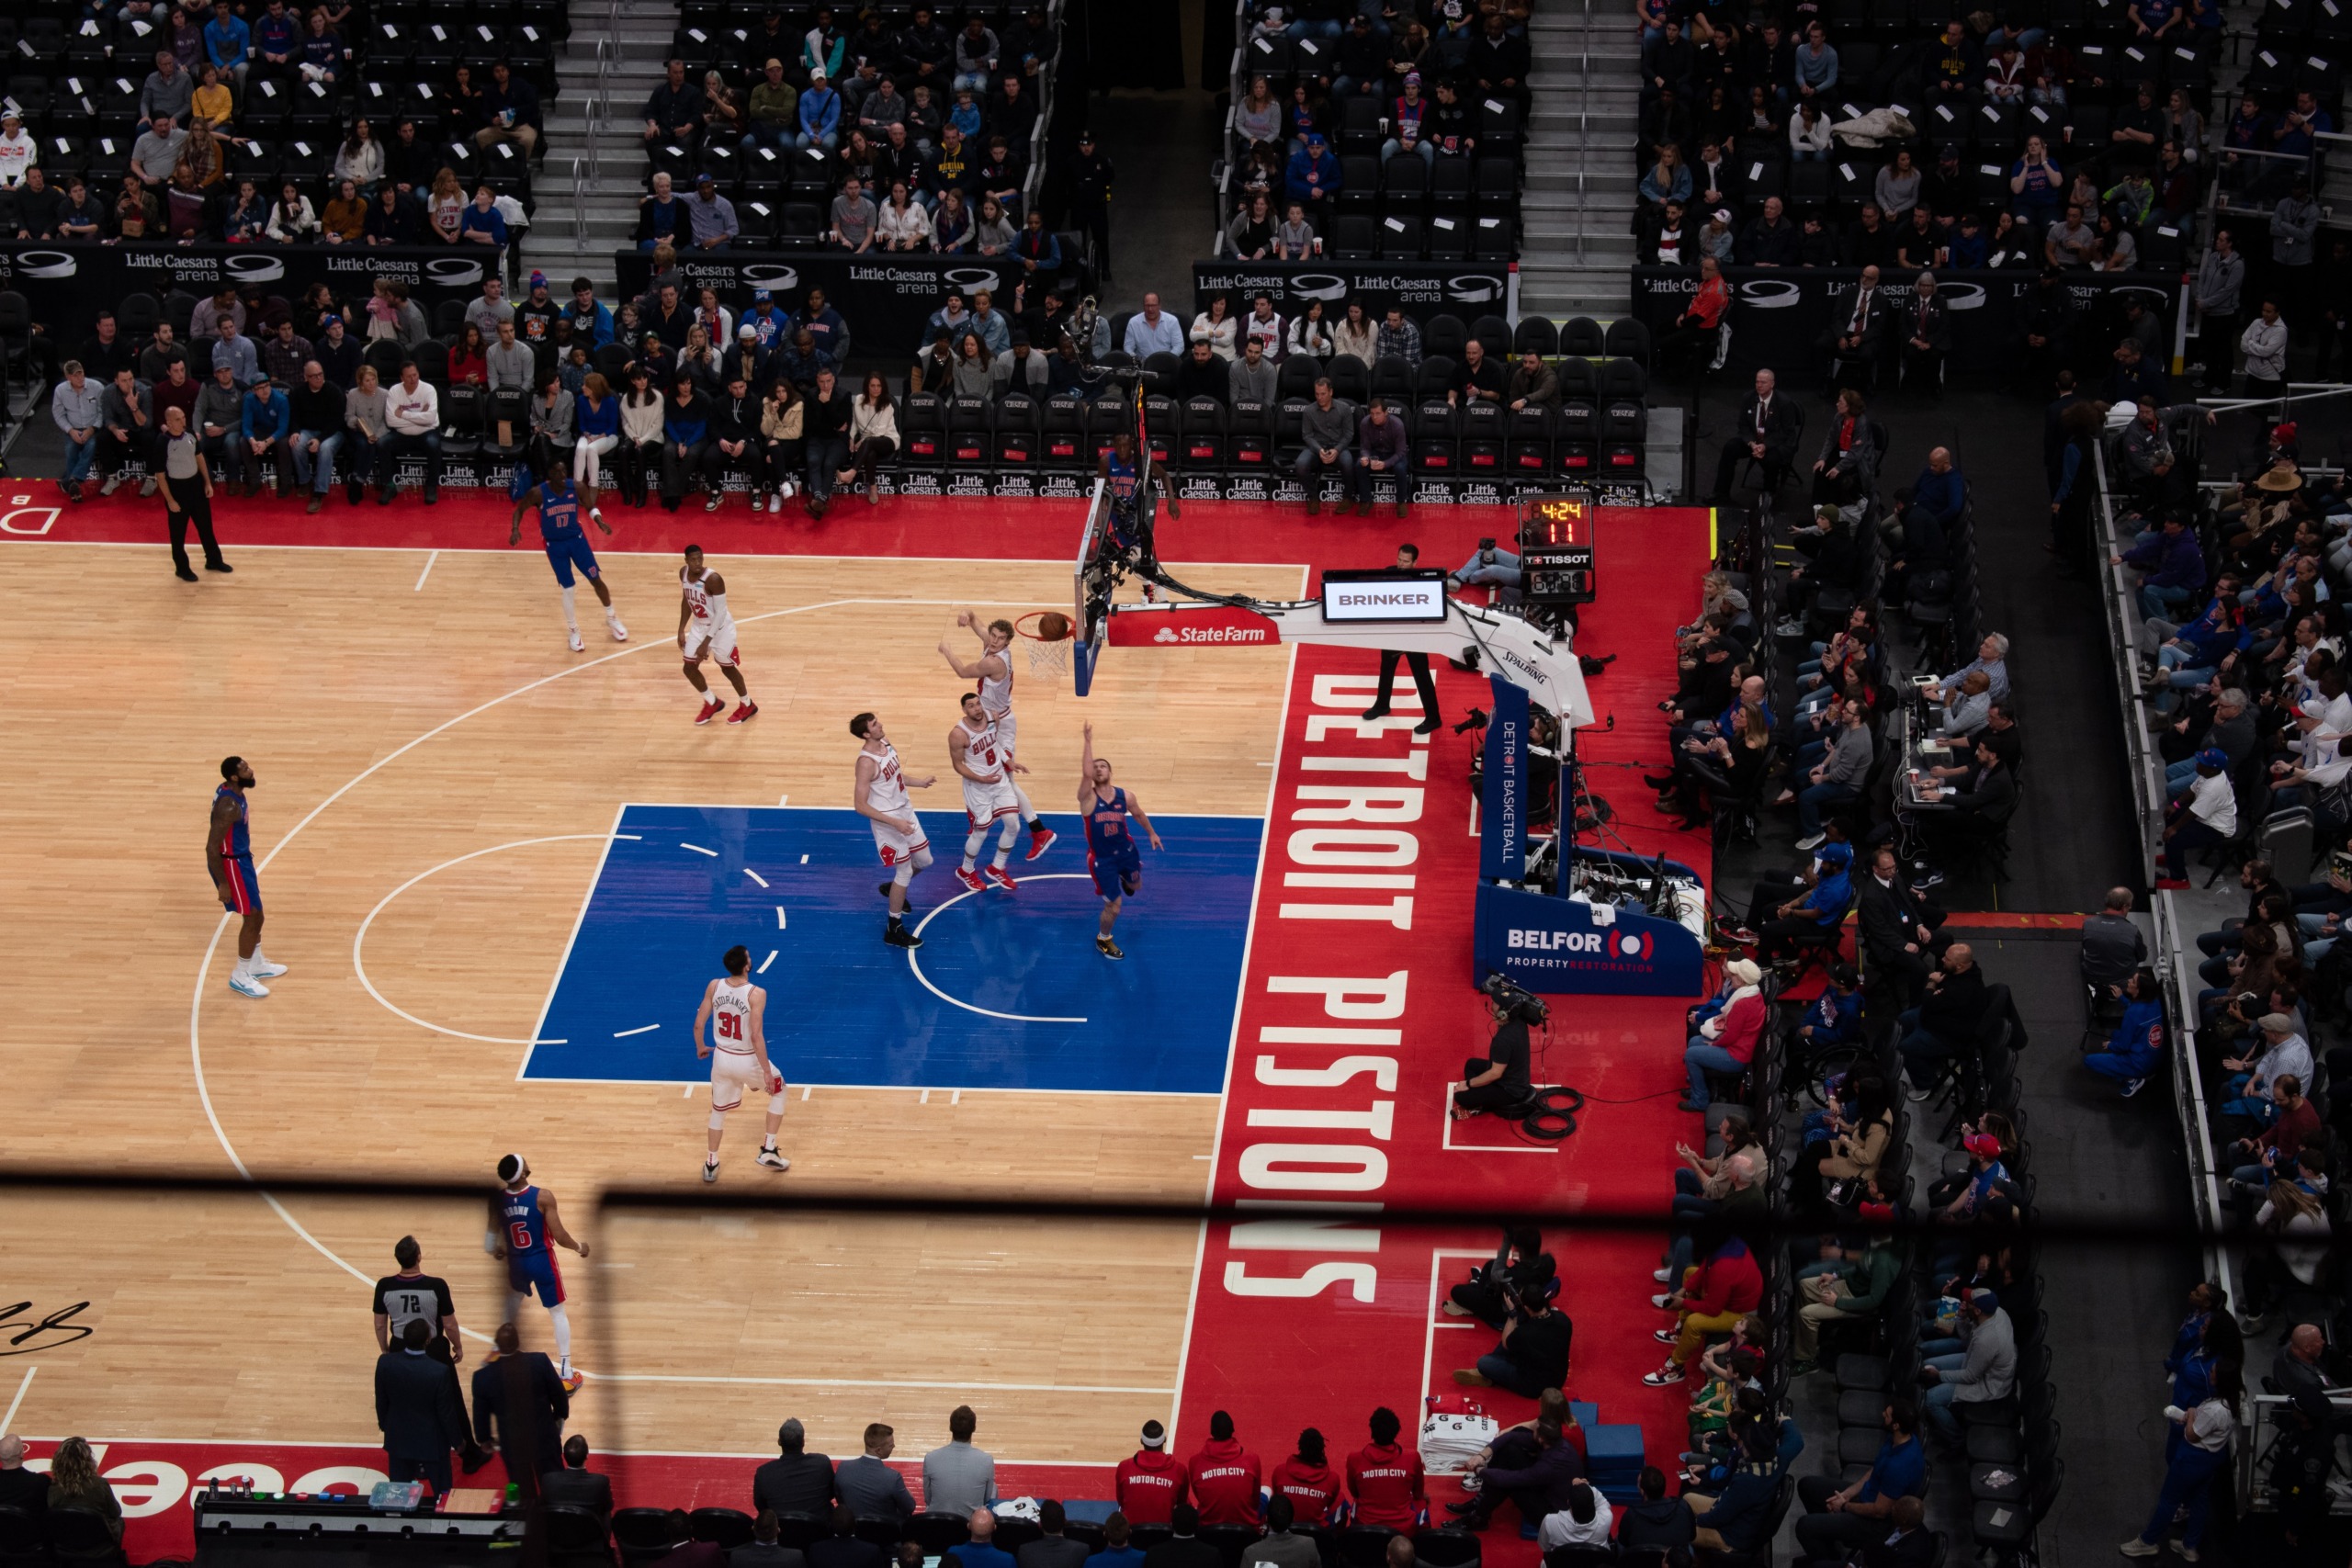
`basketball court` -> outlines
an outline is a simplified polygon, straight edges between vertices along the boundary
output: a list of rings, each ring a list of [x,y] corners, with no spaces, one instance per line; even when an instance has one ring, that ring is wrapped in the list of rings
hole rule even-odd
[[[725,947],[744,943],[769,994],[769,1049],[791,1083],[784,1177],[755,1168],[757,1115],[729,1118],[721,1190],[1196,1200],[1246,1195],[1312,1142],[1376,1126],[1385,1194],[1329,1183],[1335,1201],[1656,1201],[1671,1098],[1623,1111],[1638,1160],[1589,1137],[1545,1149],[1443,1124],[1443,1087],[1484,1038],[1465,946],[1475,861],[1464,739],[1413,736],[1409,687],[1387,724],[1363,725],[1369,661],[1334,649],[1227,646],[1107,649],[1084,700],[1014,657],[1024,786],[1062,838],[1008,893],[967,894],[947,873],[962,833],[944,740],[963,689],[935,645],[974,646],[954,621],[1068,606],[1083,504],[898,500],[809,526],[613,510],[598,554],[632,640],[570,653],[544,557],[503,545],[505,508],[479,499],[299,518],[222,506],[232,576],[175,581],[146,506],[122,499],[59,514],[0,493],[0,637],[17,758],[16,852],[0,868],[21,951],[1,981],[11,1160],[42,1167],[478,1182],[518,1149],[595,1253],[563,1258],[584,1389],[571,1425],[672,1501],[726,1502],[787,1414],[840,1458],[871,1419],[897,1426],[902,1461],[944,1439],[947,1410],[972,1404],[984,1445],[1039,1492],[1101,1496],[1144,1419],[1174,1420],[1189,1454],[1211,1408],[1230,1407],[1270,1465],[1309,1421],[1352,1449],[1373,1402],[1406,1409],[1445,1381],[1454,1324],[1434,1314],[1443,1253],[1490,1247],[1483,1229],[1267,1236],[1174,1223],[628,1212],[599,1218],[594,1195],[612,1185],[696,1190],[709,1075],[690,1044],[695,1007]],[[470,1331],[495,1327],[503,1291],[473,1203],[155,1195],[14,1197],[0,1217],[18,1330],[87,1303],[0,1359],[0,1428],[105,1438],[150,1490],[128,1510],[168,1528],[208,1468],[356,1472],[374,1452],[368,1288],[413,1233]],[[1480,507],[1343,522],[1228,502],[1161,522],[1160,550],[1177,577],[1226,592],[1299,599],[1316,566],[1381,566],[1404,536],[1449,565],[1505,516]],[[872,835],[850,808],[854,713],[879,712],[903,755],[940,862],[913,885],[920,951],[886,948]],[[1660,692],[1630,655],[1696,601],[1704,514],[1647,513],[1623,529],[1619,583],[1654,573],[1654,592],[1594,607],[1587,627],[1623,632],[1629,658],[1594,690],[1634,726]],[[200,817],[226,753],[248,758],[269,956],[292,970],[259,1002],[225,988],[234,934],[204,880]],[[1081,720],[1167,840],[1118,925],[1125,963],[1100,958],[1075,807]],[[726,577],[757,719],[698,728],[675,654],[678,548],[694,539]],[[1297,835],[1351,769],[1410,780],[1420,860],[1409,872],[1324,872]],[[1679,1003],[1564,998],[1576,1082],[1595,1096],[1655,1090]],[[1646,1271],[1645,1244],[1602,1239],[1563,1271],[1609,1286],[1575,1303],[1582,1370]],[[1297,977],[1386,976],[1411,969],[1411,991],[1378,1026],[1328,1023]],[[1662,1402],[1613,1379],[1598,1396],[1631,1421]],[[1296,1046],[1336,1044],[1362,1069],[1295,1066]],[[1441,671],[1449,720],[1485,682]],[[544,1313],[526,1310],[525,1344],[548,1348]]]

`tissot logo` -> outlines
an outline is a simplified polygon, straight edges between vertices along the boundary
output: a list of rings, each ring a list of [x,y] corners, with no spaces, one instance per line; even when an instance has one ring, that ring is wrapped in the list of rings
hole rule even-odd
[[[1288,293],[1295,299],[1306,300],[1319,299],[1329,301],[1344,299],[1349,290],[1346,280],[1334,275],[1301,274],[1290,278]]]

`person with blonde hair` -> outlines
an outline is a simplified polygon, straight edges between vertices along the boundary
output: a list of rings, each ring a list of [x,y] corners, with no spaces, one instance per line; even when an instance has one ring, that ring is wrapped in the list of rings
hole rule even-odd
[[[120,1505],[109,1483],[98,1473],[93,1450],[85,1438],[74,1435],[60,1444],[51,1461],[48,1503],[51,1508],[74,1508],[96,1514],[105,1520],[116,1542],[121,1541],[125,1524]]]

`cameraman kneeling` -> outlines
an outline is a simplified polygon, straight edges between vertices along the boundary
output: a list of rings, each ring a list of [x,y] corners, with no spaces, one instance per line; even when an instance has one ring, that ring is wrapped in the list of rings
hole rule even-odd
[[[1530,1023],[1542,1021],[1547,1013],[1543,1003],[1497,977],[1490,982],[1489,1007],[1500,1026],[1490,1041],[1487,1056],[1465,1060],[1464,1080],[1452,1087],[1450,1116],[1459,1121],[1489,1111],[1503,1111],[1526,1103],[1533,1094],[1530,1072]]]
[[[1504,1243],[1493,1258],[1473,1269],[1467,1280],[1453,1287],[1442,1307],[1446,1315],[1457,1317],[1472,1316],[1498,1331],[1507,1320],[1509,1292],[1539,1293],[1557,1271],[1554,1257],[1543,1251],[1540,1232],[1533,1226],[1512,1226],[1506,1233]]]

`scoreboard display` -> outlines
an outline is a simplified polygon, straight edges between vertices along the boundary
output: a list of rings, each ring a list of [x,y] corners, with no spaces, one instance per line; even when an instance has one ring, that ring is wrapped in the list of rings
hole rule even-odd
[[[1583,490],[1522,494],[1518,501],[1520,550],[1523,597],[1532,604],[1573,605],[1592,603],[1598,592],[1593,528],[1597,511],[1591,491]]]

